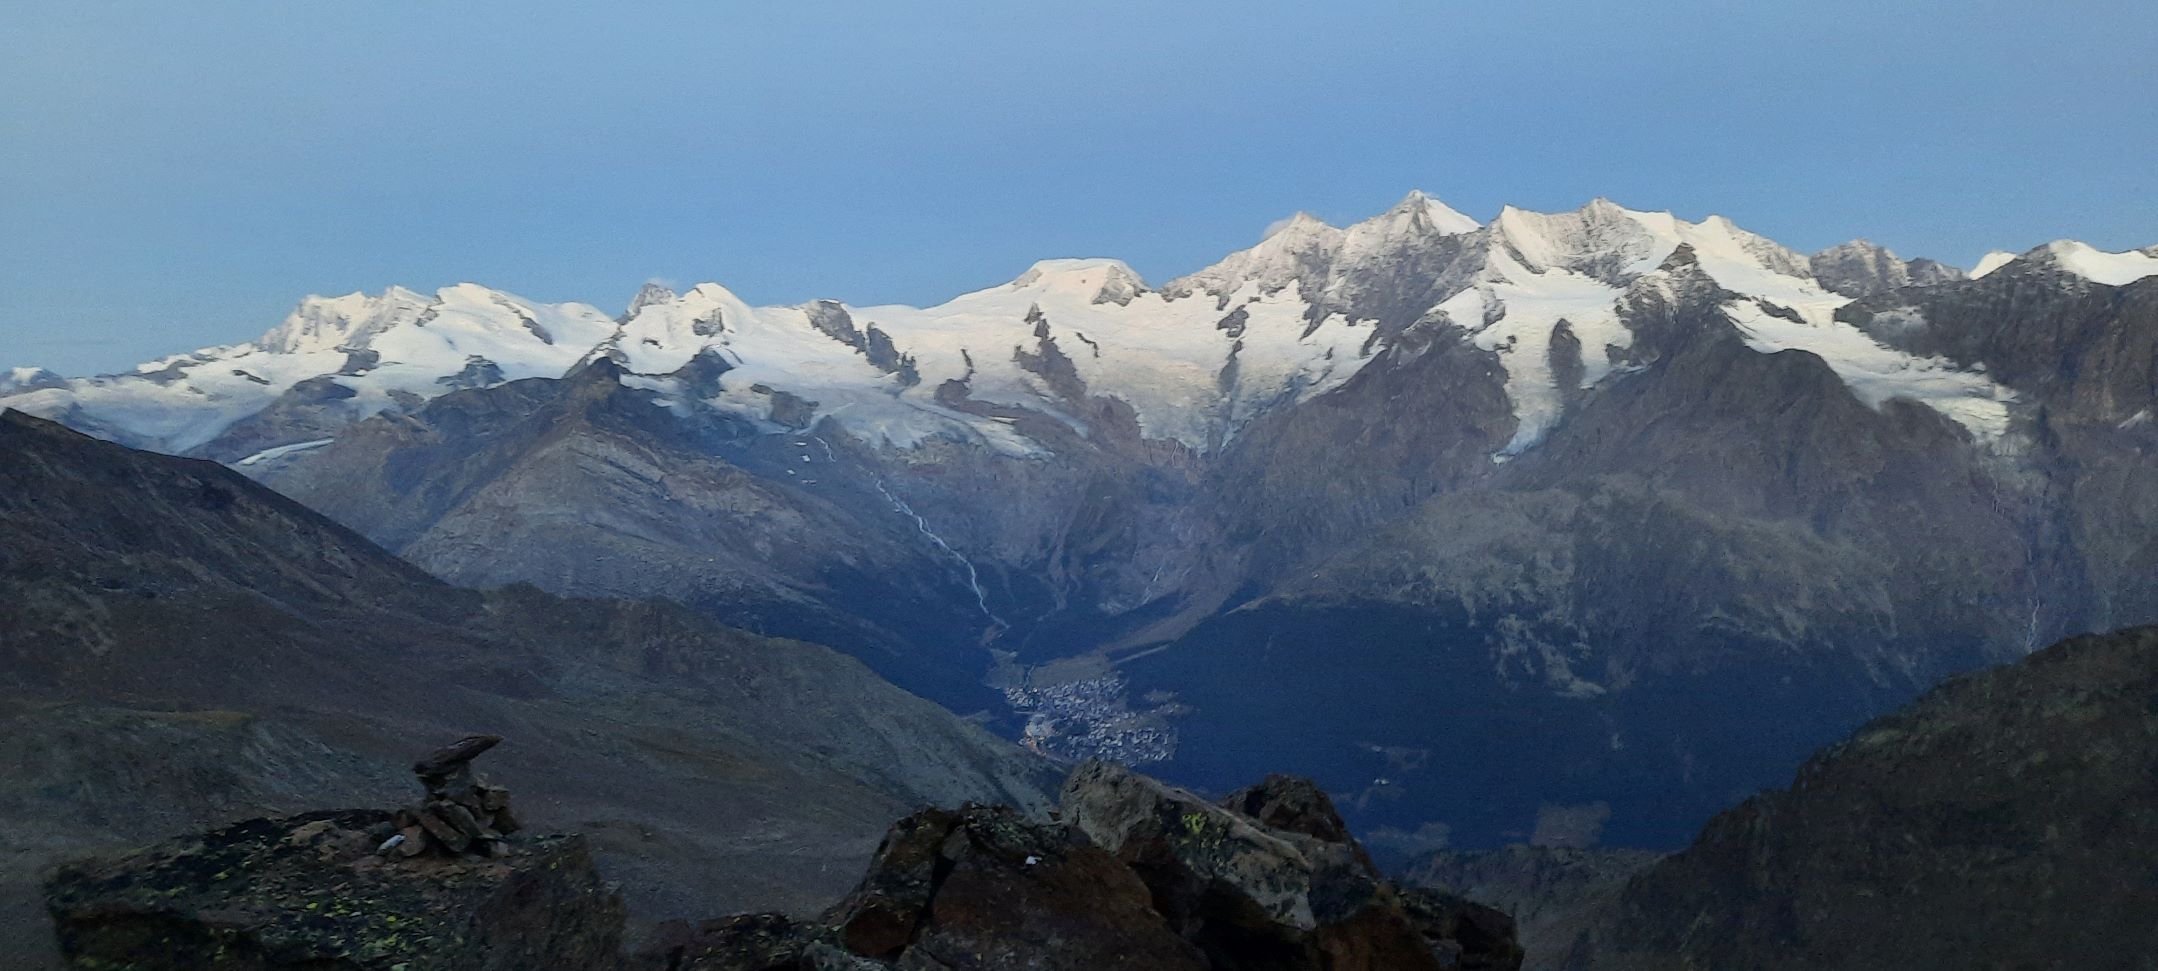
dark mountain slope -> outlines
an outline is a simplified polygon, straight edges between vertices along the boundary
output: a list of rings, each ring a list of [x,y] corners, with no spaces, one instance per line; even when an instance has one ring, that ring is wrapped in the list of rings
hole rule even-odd
[[[2019,663],[1951,681],[1806,762],[1789,789],[1767,792],[1711,820],[1691,847],[1631,880],[1606,920],[1573,959],[1582,968],[1928,969],[2158,967],[2158,813],[2158,627],[2067,639]]]
[[[814,907],[842,889],[891,816],[920,803],[978,799],[1045,805],[1041,764],[823,647],[744,634],[667,603],[564,600],[523,587],[481,594],[436,581],[334,523],[215,464],[127,450],[9,411],[0,423],[0,673],[0,882],[2,947],[44,938],[29,892],[36,869],[57,855],[134,842],[237,815],[292,809],[333,797],[361,804],[400,800],[409,784],[401,765],[442,738],[480,730],[509,736],[494,765],[535,825],[585,830],[644,918],[699,912],[754,899]]]
[[[335,443],[271,480],[278,489],[330,514],[447,580],[476,587],[527,581],[560,594],[668,597],[747,630],[835,643],[891,679],[965,712],[993,701],[979,683],[986,657],[975,645],[987,623],[961,565],[923,541],[918,526],[866,483],[848,483],[828,474],[827,449],[759,435],[729,420],[683,421],[643,391],[622,385],[620,369],[604,357],[561,381],[535,379],[444,395],[413,415],[381,417],[352,426]]]

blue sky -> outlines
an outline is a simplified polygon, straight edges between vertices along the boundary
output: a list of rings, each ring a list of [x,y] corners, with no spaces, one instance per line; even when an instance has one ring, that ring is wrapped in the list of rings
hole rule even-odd
[[[723,282],[753,302],[928,302],[1010,278],[1038,257],[1121,256],[1157,283],[1250,244],[1273,221],[1301,208],[1338,223],[1375,213],[1415,186],[1482,220],[1503,205],[1571,209],[1597,196],[1695,218],[1715,212],[1804,250],[1863,234],[1899,251],[1967,265],[1983,252],[2074,236],[2113,250],[2158,243],[2158,5],[2144,0],[1517,2],[825,2],[337,4],[13,0],[0,15],[0,365],[41,364],[70,374],[116,369],[163,353],[246,339],[274,324],[300,295],[476,281],[543,300],[583,299],[615,310],[646,279]]]

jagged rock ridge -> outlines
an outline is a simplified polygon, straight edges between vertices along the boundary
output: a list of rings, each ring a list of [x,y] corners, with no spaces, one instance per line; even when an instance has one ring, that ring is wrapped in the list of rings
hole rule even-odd
[[[1444,894],[1401,889],[1381,880],[1326,799],[1306,780],[1274,776],[1219,806],[1116,767],[1093,763],[1072,774],[1062,796],[1070,822],[1034,821],[1004,805],[920,810],[893,824],[855,890],[815,920],[764,912],[664,925],[626,962],[619,953],[624,911],[577,837],[504,836],[484,858],[406,854],[390,813],[351,810],[252,820],[114,859],[76,862],[60,869],[47,884],[48,902],[64,952],[76,966],[208,971],[335,968],[356,971],[546,968],[568,971],[870,971],[893,968],[963,971],[1199,971],[1253,967],[1300,971],[1516,971],[1523,960],[1509,919],[1495,910]],[[478,746],[465,745],[446,766],[453,776]],[[432,792],[445,776],[418,766]]]

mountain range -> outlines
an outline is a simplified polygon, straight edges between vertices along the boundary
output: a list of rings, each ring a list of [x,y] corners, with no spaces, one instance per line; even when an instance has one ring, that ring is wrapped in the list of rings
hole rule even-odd
[[[736,628],[832,644],[902,685],[1057,757],[1106,756],[1218,792],[1272,770],[1315,776],[1377,849],[1402,853],[1534,841],[1676,847],[1715,811],[1785,776],[1811,750],[1955,672],[2020,656],[2063,635],[2158,619],[2158,248],[2110,254],[2073,241],[1988,257],[1970,272],[1855,242],[1807,256],[1713,216],[1697,223],[1599,201],[1569,213],[1505,210],[1485,225],[1415,192],[1384,214],[1338,229],[1302,214],[1207,269],[1154,287],[1117,260],[1054,260],[936,307],[750,306],[720,285],[646,289],[618,316],[584,304],[541,304],[477,286],[310,299],[259,340],[150,361],[128,374],[69,379],[25,367],[0,376],[0,404],[133,446],[227,462],[454,584],[528,583],[562,596],[663,597]]]

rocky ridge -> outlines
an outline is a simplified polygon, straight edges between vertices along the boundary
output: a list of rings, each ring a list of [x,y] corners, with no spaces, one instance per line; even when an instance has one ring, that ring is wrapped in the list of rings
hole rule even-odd
[[[476,735],[436,751],[413,765],[428,798],[418,810],[317,812],[279,819],[254,819],[110,860],[83,861],[61,867],[46,881],[45,892],[61,952],[74,968],[199,969],[311,968],[470,971],[599,971],[616,967],[625,914],[619,892],[602,881],[585,842],[577,837],[514,838],[520,828],[509,813],[506,790],[477,782],[469,763],[502,739]]]
[[[1038,822],[1002,805],[920,810],[892,825],[856,889],[816,919],[761,912],[661,927],[634,955],[619,955],[623,910],[576,837],[507,835],[484,857],[406,853],[391,813],[350,811],[253,820],[115,859],[69,864],[48,882],[48,903],[65,953],[75,966],[267,971],[271,969],[636,969],[640,971],[871,971],[877,969],[1164,971],[1242,968],[1325,971],[1514,971],[1522,961],[1510,918],[1453,896],[1398,888],[1380,879],[1323,794],[1305,780],[1274,776],[1218,805],[1110,765],[1094,763],[1075,771],[1064,788],[1065,822]]]

